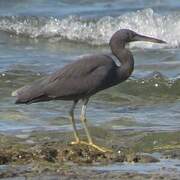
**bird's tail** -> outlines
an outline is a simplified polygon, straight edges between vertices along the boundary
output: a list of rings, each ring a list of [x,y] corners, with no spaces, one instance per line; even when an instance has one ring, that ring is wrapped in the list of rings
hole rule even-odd
[[[28,104],[37,102],[42,101],[49,101],[51,98],[45,93],[45,89],[48,79],[46,78],[42,78],[38,80],[37,80],[30,84],[22,87],[12,92],[11,95],[16,97],[15,105],[16,104]]]
[[[26,103],[28,103],[29,99],[30,98],[27,98],[28,93],[27,95],[28,89],[31,87],[29,86],[24,86],[16,90],[11,93],[11,96],[16,97],[16,99],[15,104]]]

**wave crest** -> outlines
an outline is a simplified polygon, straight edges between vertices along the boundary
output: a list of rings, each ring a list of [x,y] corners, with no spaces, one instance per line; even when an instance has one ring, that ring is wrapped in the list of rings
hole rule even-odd
[[[159,38],[164,40],[168,42],[168,47],[179,47],[180,43],[180,14],[175,13],[168,15],[161,15],[156,13],[151,9],[146,9],[139,11],[135,12],[127,13],[118,17],[112,17],[108,16],[101,18],[97,20],[88,19],[84,19],[81,17],[73,16],[69,16],[65,18],[61,19],[56,18],[52,17],[51,18],[43,17],[19,17],[15,16],[7,17],[0,17],[0,30],[8,32],[13,34],[26,36],[32,38],[48,38],[54,41],[65,39],[72,41],[76,41],[96,45],[100,45],[107,44],[110,38],[114,32],[122,28],[127,28],[143,34]],[[133,43],[133,47],[158,47],[160,46],[148,43],[140,43],[136,42],[138,43]]]

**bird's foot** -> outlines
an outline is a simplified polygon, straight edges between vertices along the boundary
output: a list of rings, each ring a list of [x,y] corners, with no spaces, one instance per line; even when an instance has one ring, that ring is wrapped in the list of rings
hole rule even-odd
[[[71,145],[84,144],[88,145],[88,143],[84,141],[76,140],[77,141],[73,141],[70,143]]]
[[[94,148],[99,151],[104,153],[108,152],[112,152],[112,150],[110,149],[104,148],[106,147],[101,147],[93,143],[91,143],[84,141],[79,141],[81,140],[77,141],[74,141],[70,143],[73,145],[82,144],[93,147]]]
[[[106,153],[107,152],[111,153],[114,152],[110,149],[103,147],[97,145],[93,143],[88,143],[89,146],[91,146],[101,152]]]

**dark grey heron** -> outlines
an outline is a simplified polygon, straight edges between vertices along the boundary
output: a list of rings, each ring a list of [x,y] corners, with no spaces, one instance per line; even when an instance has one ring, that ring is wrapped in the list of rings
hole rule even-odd
[[[74,102],[69,112],[70,119],[72,123],[73,127],[75,140],[72,144],[77,144],[81,143],[90,145],[100,151],[105,152],[107,151],[107,149],[94,144],[87,127],[86,114],[86,109],[89,98],[96,93],[107,88],[114,86],[126,80],[131,74],[134,68],[134,61],[132,53],[127,49],[125,47],[126,43],[133,41],[147,41],[155,43],[167,43],[159,39],[154,38],[141,35],[131,30],[125,29],[121,29],[113,34],[111,38],[109,43],[112,53],[113,54],[107,54],[91,55],[82,57],[78,59],[74,63],[69,64],[48,76],[40,79],[13,92],[12,95],[17,97],[16,104],[24,103],[25,104],[35,103],[43,101],[58,100],[70,100]],[[82,141],[80,140],[76,126],[74,118],[74,110],[76,105],[79,100],[83,100],[83,104],[80,118],[87,136],[88,142]],[[120,66],[117,65],[113,59],[112,56],[116,57],[120,61]]]

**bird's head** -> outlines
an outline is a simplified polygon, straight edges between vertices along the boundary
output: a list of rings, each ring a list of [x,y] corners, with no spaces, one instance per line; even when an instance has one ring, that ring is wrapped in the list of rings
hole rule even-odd
[[[165,41],[151,37],[146,36],[142,35],[139,34],[131,30],[127,29],[120,29],[119,31],[115,32],[111,38],[110,43],[110,45],[115,44],[120,45],[124,47],[126,43],[132,42],[135,41],[146,41],[156,43],[166,43]]]

